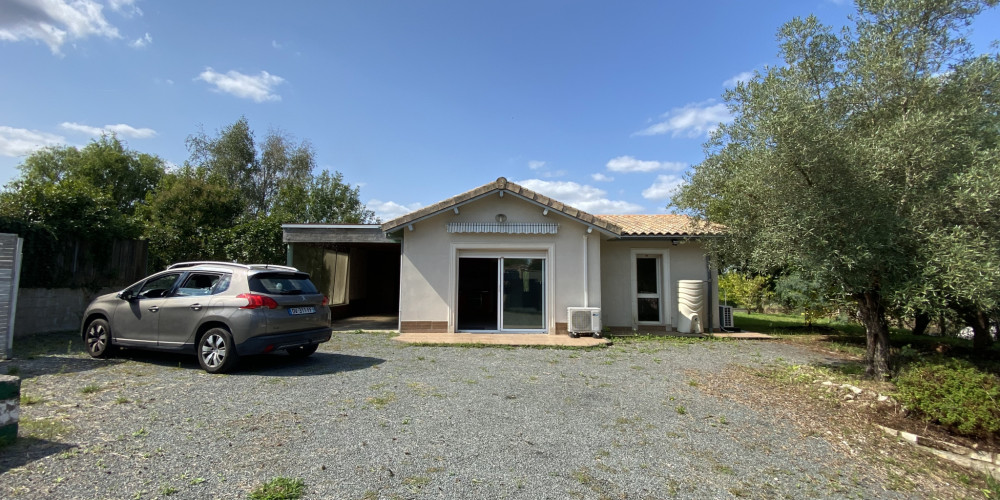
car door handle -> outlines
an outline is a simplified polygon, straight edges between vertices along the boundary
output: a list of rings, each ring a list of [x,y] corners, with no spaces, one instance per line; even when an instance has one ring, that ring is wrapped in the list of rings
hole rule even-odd
[[[197,303],[190,305],[190,308],[195,311],[197,311],[201,310],[202,306],[201,304]]]
[[[152,306],[147,309],[151,312],[157,312],[159,309],[159,307],[157,306]]]

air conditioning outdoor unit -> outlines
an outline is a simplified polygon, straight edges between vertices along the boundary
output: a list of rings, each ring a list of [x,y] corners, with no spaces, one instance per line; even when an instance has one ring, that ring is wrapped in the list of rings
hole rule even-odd
[[[723,305],[719,306],[720,314],[720,323],[723,328],[734,328],[733,317],[733,309],[731,306]]]
[[[568,329],[571,336],[575,338],[581,333],[591,333],[595,337],[600,337],[601,333],[601,323],[600,308],[584,307],[568,307]]]

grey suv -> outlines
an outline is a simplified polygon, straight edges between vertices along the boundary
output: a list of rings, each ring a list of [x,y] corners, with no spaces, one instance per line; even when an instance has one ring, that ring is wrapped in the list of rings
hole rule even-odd
[[[85,311],[81,331],[88,353],[94,357],[107,357],[117,347],[196,353],[201,366],[210,373],[220,373],[233,369],[240,356],[284,350],[294,357],[304,358],[315,352],[319,344],[331,339],[331,315],[327,300],[316,288],[307,274],[292,267],[269,265],[250,265],[206,261],[178,263],[119,292],[96,298]]]

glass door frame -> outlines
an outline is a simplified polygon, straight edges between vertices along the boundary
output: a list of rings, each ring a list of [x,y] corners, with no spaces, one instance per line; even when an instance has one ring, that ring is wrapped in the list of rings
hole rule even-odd
[[[672,284],[670,277],[670,268],[669,249],[655,248],[632,248],[630,252],[631,284],[629,291],[632,312],[633,328],[642,325],[673,325]],[[639,321],[638,304],[640,298],[649,298],[649,294],[638,294],[637,258],[656,258],[657,264],[657,276],[658,296],[660,305],[659,310],[659,319],[655,321]]]
[[[452,306],[450,331],[457,333],[494,333],[515,334],[519,333],[536,334],[542,334],[550,332],[550,309],[553,298],[551,294],[553,289],[553,248],[537,249],[512,248],[508,250],[504,249],[498,249],[496,245],[488,245],[489,250],[478,250],[479,245],[468,245],[460,247],[453,245],[452,254],[453,260],[451,281],[451,288]],[[493,330],[461,330],[457,329],[458,321],[458,275],[459,261],[463,258],[479,258],[496,259],[497,263],[498,296],[497,301],[497,328]],[[542,327],[537,329],[503,329],[503,258],[520,259],[537,259],[542,261],[542,289],[541,293],[542,307]]]

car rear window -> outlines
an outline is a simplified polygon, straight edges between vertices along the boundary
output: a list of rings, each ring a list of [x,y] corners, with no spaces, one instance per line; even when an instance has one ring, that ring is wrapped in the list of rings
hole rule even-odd
[[[310,280],[307,274],[301,273],[276,273],[260,273],[252,275],[249,279],[249,287],[251,291],[258,293],[281,295],[312,294],[318,293],[316,287]]]

